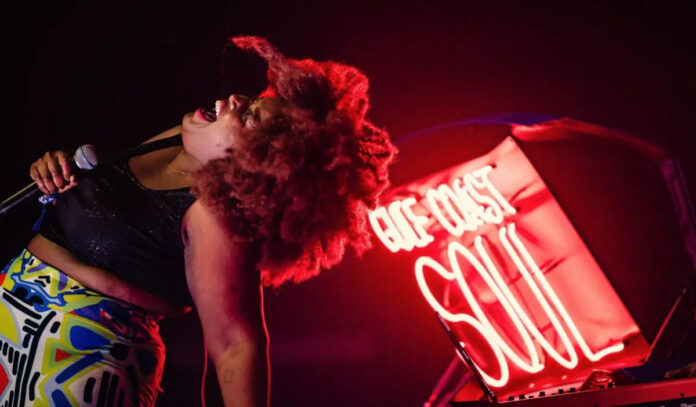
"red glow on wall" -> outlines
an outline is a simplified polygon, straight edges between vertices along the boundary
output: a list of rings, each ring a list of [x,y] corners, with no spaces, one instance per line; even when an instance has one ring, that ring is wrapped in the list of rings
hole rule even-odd
[[[395,255],[413,257],[413,272],[426,302],[450,323],[464,345],[470,352],[484,378],[501,396],[583,381],[592,369],[638,364],[649,348],[646,340],[570,221],[514,139],[509,136],[486,155],[394,189],[386,196],[385,205],[371,212],[370,221],[376,236]],[[599,205],[603,203],[588,200],[587,205]]]

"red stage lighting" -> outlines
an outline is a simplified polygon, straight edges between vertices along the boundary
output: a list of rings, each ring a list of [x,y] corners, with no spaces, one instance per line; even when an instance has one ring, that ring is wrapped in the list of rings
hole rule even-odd
[[[370,213],[370,222],[376,237],[391,252],[411,259],[413,273],[426,303],[448,321],[472,356],[482,376],[500,397],[559,387],[579,387],[595,369],[614,369],[642,364],[660,336],[653,324],[638,324],[633,314],[643,322],[647,319],[640,310],[628,308],[624,301],[630,301],[626,286],[609,278],[612,274],[603,269],[574,226],[576,222],[587,223],[583,217],[569,217],[519,143],[574,140],[579,132],[594,133],[628,149],[638,150],[652,161],[666,158],[662,150],[601,128],[574,121],[561,120],[534,127],[510,125],[508,135],[489,151],[476,157],[466,157],[461,163],[404,183],[390,191],[380,206]],[[601,196],[578,189],[575,193],[589,205],[601,206],[609,200],[622,200],[619,188]],[[614,234],[623,221],[608,214],[602,226]],[[638,283],[627,289],[637,296],[644,288]],[[655,308],[662,322],[666,317],[659,303]],[[414,162],[415,167],[434,167],[433,163]],[[668,305],[674,303],[673,292],[666,293]],[[625,241],[630,242],[632,231],[627,228]],[[609,179],[616,175],[598,173]],[[621,286],[623,297],[614,284]],[[608,250],[600,249],[604,258]]]

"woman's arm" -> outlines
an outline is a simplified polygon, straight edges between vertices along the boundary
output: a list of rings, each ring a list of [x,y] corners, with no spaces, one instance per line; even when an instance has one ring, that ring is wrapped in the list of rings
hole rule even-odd
[[[185,214],[182,230],[185,247],[186,270],[188,285],[196,306],[203,328],[205,341],[216,368],[218,379],[226,406],[264,406],[268,404],[269,394],[268,340],[263,315],[263,301],[260,274],[255,268],[258,258],[255,245],[236,241],[206,207],[197,200]]]

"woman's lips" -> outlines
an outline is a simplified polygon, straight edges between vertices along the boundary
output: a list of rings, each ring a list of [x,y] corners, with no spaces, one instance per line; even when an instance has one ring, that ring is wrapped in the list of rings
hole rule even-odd
[[[195,111],[195,115],[200,119],[208,122],[212,122],[216,121],[217,117],[217,115],[212,111],[206,108],[200,108]]]

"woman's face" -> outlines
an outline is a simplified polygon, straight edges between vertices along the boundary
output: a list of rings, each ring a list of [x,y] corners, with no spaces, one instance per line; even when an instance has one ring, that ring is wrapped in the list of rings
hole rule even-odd
[[[229,98],[217,101],[216,106],[217,114],[207,109],[200,108],[193,112],[186,114],[182,120],[182,136],[184,149],[190,156],[203,165],[212,160],[228,156],[230,150],[236,147],[245,130],[250,130],[277,115],[283,107],[283,102],[278,98],[264,98],[252,100],[242,95],[231,95]]]

